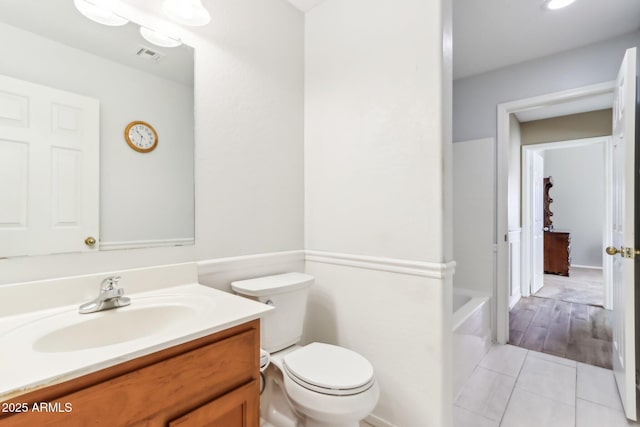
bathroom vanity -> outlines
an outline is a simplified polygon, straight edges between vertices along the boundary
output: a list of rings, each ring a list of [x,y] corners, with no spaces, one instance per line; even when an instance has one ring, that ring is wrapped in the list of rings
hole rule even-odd
[[[1,301],[7,301],[20,293],[43,294],[49,298],[24,299],[33,306],[12,308],[4,304],[0,327],[0,427],[65,426],[186,426],[257,427],[259,423],[259,367],[260,319],[271,307],[195,283],[197,276],[193,266],[186,264],[158,269],[122,272],[123,281],[129,283],[131,302],[130,306],[89,314],[79,314],[75,289],[94,288],[101,278],[86,276],[56,281],[0,287]],[[56,300],[56,294],[75,301],[73,305],[38,306]],[[188,279],[179,278],[186,271]]]
[[[259,321],[255,320],[226,330],[68,381],[39,389],[2,402],[0,426],[84,426],[95,425],[122,426],[136,425],[145,426],[201,426],[240,427],[259,426]]]

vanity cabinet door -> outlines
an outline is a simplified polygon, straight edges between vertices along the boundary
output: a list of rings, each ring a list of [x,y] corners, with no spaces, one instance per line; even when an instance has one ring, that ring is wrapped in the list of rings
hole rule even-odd
[[[15,401],[28,402],[29,406],[41,401],[51,408],[70,408],[66,411],[26,412],[0,417],[0,427],[42,427],[51,426],[80,427],[95,426],[118,427],[215,426],[233,427],[238,426],[259,427],[259,321],[253,321],[222,332],[175,347],[137,359],[65,383],[61,383],[20,397]],[[92,375],[100,376],[100,380],[94,382]],[[128,364],[136,364],[134,370]]]
[[[259,381],[253,379],[253,381],[230,392],[221,397],[216,399],[169,423],[168,427],[251,427],[259,425]]]

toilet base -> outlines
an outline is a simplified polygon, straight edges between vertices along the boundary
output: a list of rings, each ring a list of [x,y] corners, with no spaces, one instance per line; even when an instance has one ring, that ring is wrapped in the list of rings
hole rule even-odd
[[[339,424],[333,423],[328,423],[330,424],[318,422],[308,419],[304,421],[303,426],[306,427],[359,427],[360,423],[359,422],[349,423],[343,423]]]
[[[260,399],[261,427],[303,427],[299,417],[293,410],[282,388],[282,377],[280,371],[271,365],[265,373],[265,387]]]
[[[265,386],[260,401],[261,427],[360,427],[359,421],[355,421],[343,423],[317,421],[296,411],[295,407],[292,403],[284,388],[284,379],[282,373],[276,364],[271,364],[265,372]]]

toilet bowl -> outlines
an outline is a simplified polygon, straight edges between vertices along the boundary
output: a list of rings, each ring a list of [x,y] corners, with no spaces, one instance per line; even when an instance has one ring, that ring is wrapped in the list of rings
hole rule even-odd
[[[360,421],[370,413],[377,403],[380,393],[372,365],[366,358],[351,350],[331,344],[317,343],[299,346],[307,300],[308,288],[313,281],[313,277],[302,273],[287,273],[279,275],[234,282],[231,286],[236,293],[274,306],[275,310],[267,314],[261,323],[261,345],[270,355],[270,365],[264,372],[264,391],[261,397],[261,414],[265,427],[358,427]]]

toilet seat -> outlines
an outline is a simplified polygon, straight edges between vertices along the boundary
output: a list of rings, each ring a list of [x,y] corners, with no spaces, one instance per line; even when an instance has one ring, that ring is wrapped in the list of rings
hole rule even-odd
[[[358,394],[370,389],[374,382],[373,367],[364,357],[353,351],[333,345],[321,343],[312,343],[298,350],[291,352],[284,357],[283,364],[284,371],[290,379],[305,389],[332,396],[345,396]]]

